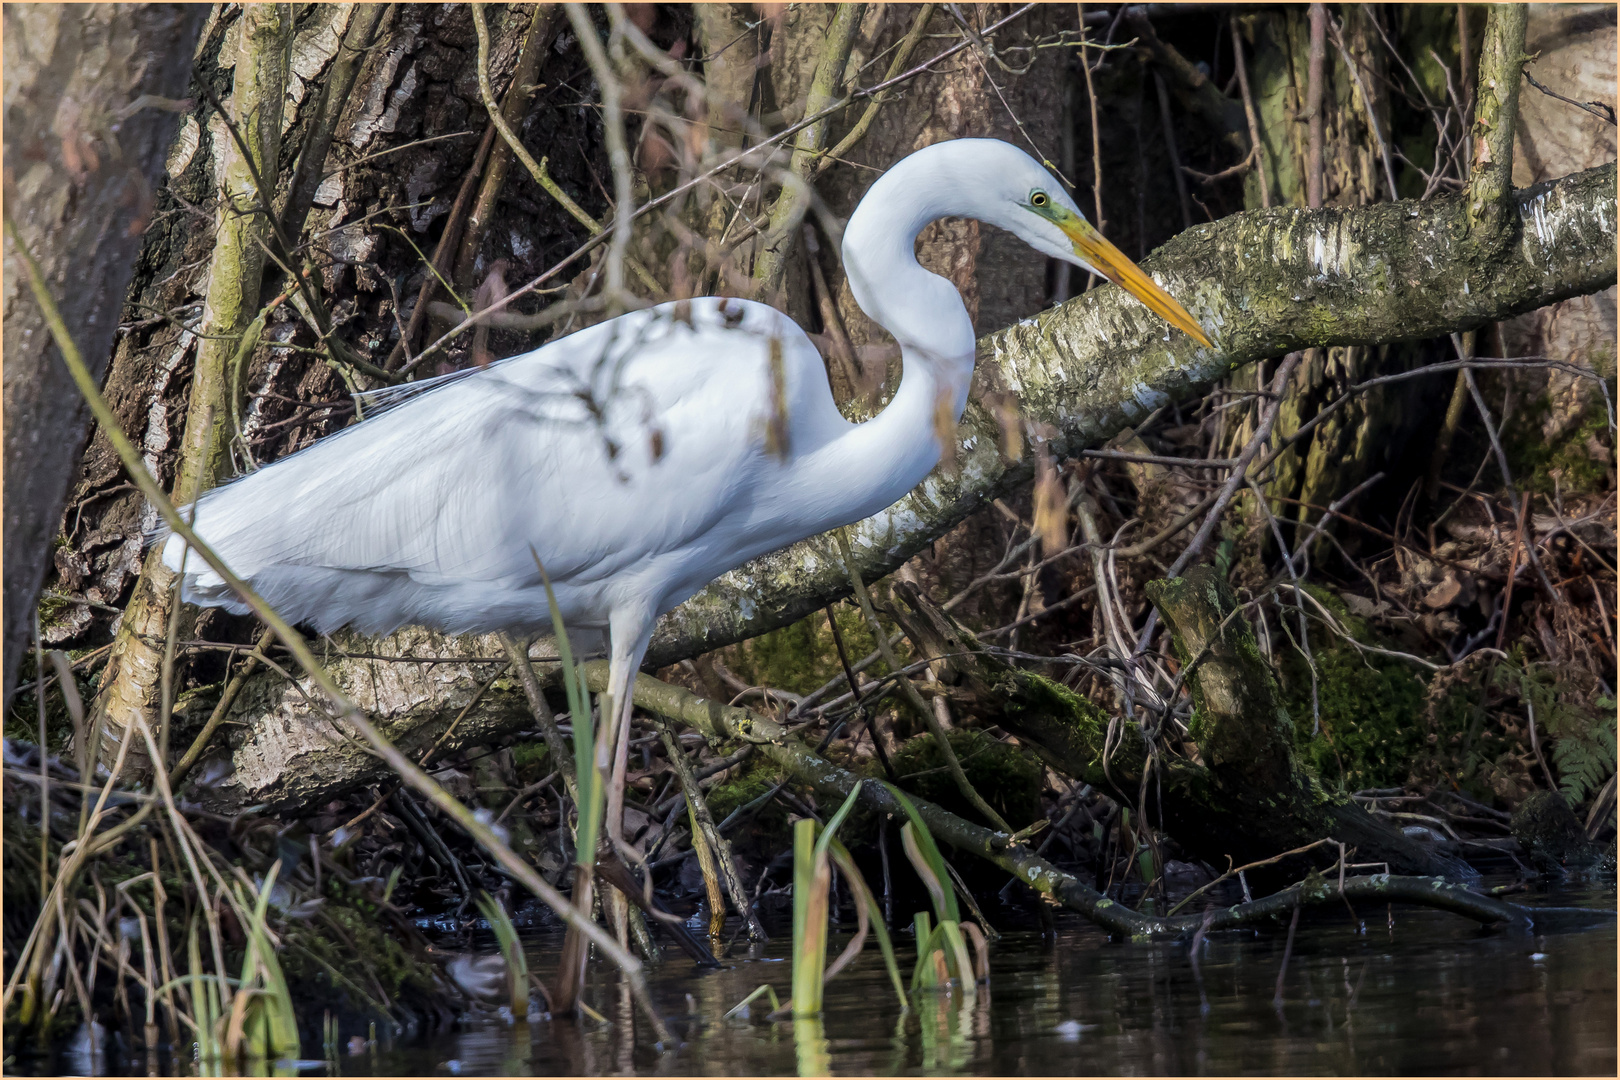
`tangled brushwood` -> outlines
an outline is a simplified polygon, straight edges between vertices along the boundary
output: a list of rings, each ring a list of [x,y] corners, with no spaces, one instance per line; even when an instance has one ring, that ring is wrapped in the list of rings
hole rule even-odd
[[[193,53],[191,66],[122,83],[48,146],[7,141],[7,375],[44,404],[7,406],[7,521],[4,806],[6,1052],[72,1045],[208,1070],[374,1049],[376,1040],[478,1014],[596,1013],[607,974],[631,988],[643,1039],[673,1045],[646,987],[727,955],[741,939],[793,933],[796,968],[772,1015],[813,1021],[822,983],[876,939],[901,1008],[924,992],[980,993],[992,901],[1047,923],[1061,906],[1124,938],[1165,939],[1284,919],[1304,905],[1426,903],[1487,924],[1527,917],[1504,897],[1538,876],[1613,872],[1616,835],[1615,123],[1581,73],[1612,70],[1612,20],[1559,8],[1327,5],[1225,11],[1209,5],[220,5],[180,25],[86,7],[85,26]],[[1058,172],[1094,225],[1210,326],[1220,348],[1199,351],[1111,287],[970,221],[943,219],[919,237],[919,260],[960,289],[980,338],[973,394],[941,467],[889,511],[741,566],[660,620],[634,694],[621,840],[597,832],[604,792],[590,735],[609,671],[585,639],[300,633],[252,596],[246,617],[186,606],[149,536],[201,492],[287,456],[421,389],[651,303],[721,294],[771,302],[811,334],[845,417],[873,417],[899,384],[899,348],[859,310],[838,256],[844,223],[873,178],[919,146],[963,136],[1004,138]],[[128,228],[125,277],[88,289],[77,233],[32,208],[58,187]],[[522,933],[567,923],[572,952],[541,980]],[[64,96],[65,76],[12,66],[17,94]],[[825,958],[828,918],[861,928],[847,959]],[[908,983],[887,934],[909,922],[920,946]],[[52,17],[7,9],[7,42]],[[592,418],[612,404],[607,383],[579,396]]]

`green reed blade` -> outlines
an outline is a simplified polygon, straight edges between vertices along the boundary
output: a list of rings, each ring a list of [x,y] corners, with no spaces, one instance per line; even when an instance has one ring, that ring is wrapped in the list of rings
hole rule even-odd
[[[830,862],[825,852],[818,852],[816,841],[820,828],[814,820],[805,818],[795,822],[794,875],[794,956],[792,978],[792,1004],[795,1017],[814,1016],[820,1013],[826,961],[828,898],[831,874]]]
[[[270,941],[267,926],[269,900],[282,864],[278,859],[271,867],[260,887],[247,932],[248,941],[240,984],[248,992],[257,983],[263,983],[252,999],[257,1018],[262,1018],[262,1023],[249,1025],[244,1018],[243,1027],[253,1053],[267,1058],[300,1057],[301,1044],[289,989]]]
[[[481,892],[476,902],[491,926],[507,964],[509,1004],[515,1018],[521,1019],[527,1015],[529,1006],[529,975],[526,956],[516,929],[503,905],[486,892]]]
[[[906,829],[902,827],[902,839],[908,855],[929,888],[940,921],[961,922],[953,885],[944,859],[920,814],[905,793],[894,785],[883,782],[900,803],[914,828],[910,842],[906,838]],[[925,864],[935,881],[931,884],[922,870]]]
[[[576,835],[576,864],[587,867],[594,864],[597,835],[604,802],[604,786],[596,761],[592,714],[582,666],[575,663],[569,639],[551,583],[536,550],[531,544],[531,553],[544,584],[572,722],[576,776],[579,798],[579,819]]]
[[[834,842],[834,837],[840,826],[857,803],[861,787],[865,780],[858,781],[843,803],[821,831],[815,847],[815,855],[824,856],[830,844]]]
[[[203,970],[199,937],[199,917],[195,912],[189,926],[187,956],[190,973],[188,992],[192,1005],[193,1018],[197,1031],[198,1057],[202,1075],[209,1075],[208,1071],[220,1055],[215,1041],[217,1013],[217,988],[208,981],[212,978]]]
[[[917,944],[917,958],[911,982],[912,991],[937,986],[937,979],[932,961],[934,934],[930,917],[926,911],[914,914],[914,934]]]
[[[902,1009],[908,1008],[909,1004],[894,952],[881,909],[869,886],[865,881],[848,850],[841,842],[834,839],[829,846],[829,854],[842,871],[856,898],[856,903],[866,910],[871,928],[879,944],[889,976]]]
[[[762,984],[724,1014],[721,1019],[731,1019],[747,1007],[762,995],[767,995],[774,1013],[780,1011],[781,1006],[773,987],[769,984]]]
[[[966,991],[972,993],[976,986],[975,972],[961,927],[959,923],[947,921],[940,924],[938,930],[942,937],[947,964],[953,971],[953,976]]]
[[[920,848],[916,836],[917,831],[914,823],[906,822],[901,829],[902,847],[908,859],[929,893],[936,917],[941,921],[948,921],[945,911],[946,890],[949,886],[944,885]]]

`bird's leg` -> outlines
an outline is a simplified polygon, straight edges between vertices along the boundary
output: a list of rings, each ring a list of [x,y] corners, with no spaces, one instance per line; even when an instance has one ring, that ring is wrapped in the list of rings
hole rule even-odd
[[[633,627],[613,626],[611,636],[613,645],[610,664],[607,700],[603,703],[601,731],[604,737],[598,740],[598,762],[608,779],[603,837],[609,842],[622,839],[624,788],[627,776],[630,720],[633,706],[632,687],[650,638],[651,618]]]
[[[605,766],[611,760],[611,773],[607,783],[606,811],[602,834],[604,847],[611,851],[614,844],[623,840],[623,813],[633,699],[631,689],[650,636],[650,624],[626,633],[615,625],[612,635],[614,645],[609,674],[609,692],[602,706],[602,729],[605,735],[612,734],[599,743],[604,754],[597,759]],[[621,944],[628,944],[628,900],[615,889],[602,898],[608,901],[614,927]]]

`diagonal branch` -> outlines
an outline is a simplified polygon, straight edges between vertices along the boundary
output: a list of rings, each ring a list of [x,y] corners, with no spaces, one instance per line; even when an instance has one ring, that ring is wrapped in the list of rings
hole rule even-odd
[[[983,399],[994,390],[1016,395],[1024,417],[1055,426],[1054,452],[1068,457],[1137,423],[1159,405],[1193,396],[1244,364],[1312,346],[1362,345],[1436,337],[1607,288],[1616,281],[1615,165],[1607,165],[1513,193],[1514,242],[1484,261],[1469,234],[1466,199],[1461,195],[1343,209],[1250,211],[1186,231],[1144,260],[1147,270],[1213,332],[1220,347],[1204,350],[1166,326],[1115,287],[1106,286],[980,341],[973,397],[959,429],[958,473],[935,472],[902,501],[851,528],[851,543],[863,581],[881,578],[969,514],[1028,480],[1033,465],[1000,455],[1000,424]],[[660,622],[648,655],[649,667],[666,664],[786,625],[849,593],[850,586],[831,537],[814,537],[756,560],[720,578]]]

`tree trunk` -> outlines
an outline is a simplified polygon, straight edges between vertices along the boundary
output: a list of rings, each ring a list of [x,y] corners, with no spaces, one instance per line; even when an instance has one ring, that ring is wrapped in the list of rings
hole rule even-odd
[[[268,249],[276,244],[272,227],[286,92],[290,71],[293,18],[290,4],[262,4],[245,7],[239,27],[231,111],[235,130],[215,135],[224,139],[221,199],[201,323],[194,340],[195,362],[173,496],[178,503],[188,504],[229,474],[240,426],[237,414],[242,370],[256,342],[245,339],[251,323],[261,326],[260,297]],[[124,738],[133,736],[138,718],[157,716],[165,643],[170,631],[175,575],[162,561],[162,545],[153,545],[146,555],[139,580],[113,645],[98,707],[105,709],[104,741],[97,751],[110,767]],[[136,744],[130,748],[130,773],[138,779],[150,766]],[[195,624],[194,613],[174,624],[177,635]]]
[[[1537,58],[1525,70],[1550,90],[1577,101],[1613,101],[1615,82],[1608,67],[1617,50],[1616,23],[1603,12],[1534,5],[1529,7],[1525,52]],[[1513,166],[1514,184],[1525,186],[1616,159],[1616,127],[1601,118],[1544,93],[1527,83],[1521,90]],[[1555,356],[1615,378],[1616,292],[1612,287],[1597,294],[1575,298],[1511,320],[1501,326],[1505,356]],[[1574,437],[1585,419],[1603,413],[1601,395],[1593,392],[1591,381],[1565,371],[1523,372],[1519,379],[1533,401],[1545,395],[1549,406],[1540,424],[1540,436],[1549,447]],[[1591,454],[1598,462],[1611,455],[1594,441]]]
[[[1381,149],[1392,136],[1386,55],[1372,20],[1388,15],[1360,5],[1338,8],[1344,53],[1327,41],[1322,66],[1322,205],[1358,206],[1392,198]],[[1264,489],[1271,495],[1323,507],[1399,456],[1425,398],[1419,383],[1379,386],[1354,398],[1319,425],[1306,441],[1280,456]],[[1308,206],[1311,39],[1307,9],[1291,6],[1249,15],[1237,21],[1246,39],[1272,205]],[[1284,444],[1325,405],[1374,373],[1385,374],[1412,366],[1415,358],[1410,347],[1382,345],[1372,348],[1352,346],[1312,351],[1298,367],[1270,439],[1273,446]],[[1450,59],[1456,55],[1455,23],[1447,9],[1434,8],[1423,24],[1401,39],[1435,46]],[[1235,456],[1251,437],[1260,411],[1242,409],[1226,430],[1226,450]],[[1280,518],[1305,519],[1318,512],[1280,501],[1272,509]],[[1257,371],[1249,369],[1230,380],[1234,391],[1254,392]],[[1258,519],[1259,509],[1247,492],[1239,496],[1248,517]],[[1262,522],[1255,520],[1263,548],[1273,540]],[[1260,205],[1256,183],[1248,189],[1250,207]],[[1345,52],[1356,62],[1356,73],[1345,63]],[[1442,79],[1437,89],[1443,100],[1446,89]]]
[[[6,205],[21,237],[39,263],[76,343],[100,380],[122,312],[124,296],[152,209],[153,193],[175,125],[173,100],[185,91],[194,43],[208,11],[203,5],[5,6]],[[4,301],[5,556],[4,703],[9,708],[19,658],[25,649],[66,496],[84,444],[89,412],[70,378],[19,273],[8,263]]]

